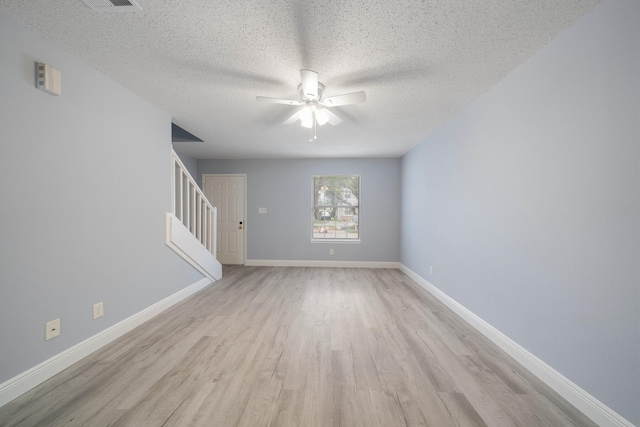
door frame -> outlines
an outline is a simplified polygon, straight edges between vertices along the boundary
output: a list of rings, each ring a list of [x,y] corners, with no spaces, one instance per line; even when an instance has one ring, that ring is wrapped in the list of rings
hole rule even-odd
[[[245,265],[247,258],[247,236],[248,232],[247,221],[247,174],[223,174],[207,173],[203,173],[201,177],[201,183],[203,190],[205,186],[205,177],[209,176],[214,177],[243,177],[244,187],[243,189],[244,193],[244,212],[242,212],[243,218],[243,251],[242,255],[243,259],[241,265]]]

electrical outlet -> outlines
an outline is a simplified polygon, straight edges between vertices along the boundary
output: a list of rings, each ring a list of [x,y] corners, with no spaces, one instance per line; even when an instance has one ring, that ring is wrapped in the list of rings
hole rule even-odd
[[[45,324],[45,340],[49,340],[60,335],[60,319],[55,319]]]
[[[104,309],[103,302],[100,302],[93,305],[93,318],[94,320],[104,315]]]
[[[330,255],[334,255],[334,249],[332,248],[330,248],[329,253]]]
[[[434,273],[434,267],[432,266],[430,266],[430,275],[433,275]]]

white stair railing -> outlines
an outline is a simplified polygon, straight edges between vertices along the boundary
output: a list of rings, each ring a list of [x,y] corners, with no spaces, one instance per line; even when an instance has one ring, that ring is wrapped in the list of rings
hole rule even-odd
[[[166,214],[166,243],[172,250],[205,276],[215,281],[222,277],[222,267],[216,258],[217,213],[215,208],[209,202],[174,151],[172,149],[172,171],[171,175],[172,195],[172,212]]]
[[[214,257],[216,254],[216,238],[217,216],[216,208],[212,206],[205,196],[175,152],[172,150],[172,161],[173,165],[172,182],[172,206],[173,214]]]

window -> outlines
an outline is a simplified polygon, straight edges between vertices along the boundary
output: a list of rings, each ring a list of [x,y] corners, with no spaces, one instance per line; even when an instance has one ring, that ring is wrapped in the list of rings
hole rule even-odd
[[[313,177],[313,197],[314,201],[313,212],[313,224],[312,239],[319,240],[359,240],[359,213],[360,175],[324,175]]]

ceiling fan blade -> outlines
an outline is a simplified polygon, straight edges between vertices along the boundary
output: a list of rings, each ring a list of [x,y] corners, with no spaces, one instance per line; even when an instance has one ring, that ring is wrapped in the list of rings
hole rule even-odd
[[[282,123],[286,125],[291,124],[295,122],[299,119],[302,112],[302,109],[300,109],[291,116],[285,121]]]
[[[255,100],[265,102],[272,103],[281,104],[297,106],[302,104],[302,102],[300,101],[282,99],[276,98],[257,96]]]
[[[338,124],[342,123],[343,120],[335,114],[329,110],[325,109],[323,111],[327,114],[328,118],[328,123],[329,123],[334,126],[338,125]]]
[[[314,71],[303,69],[300,70],[301,80],[304,95],[311,99],[317,99],[318,95],[318,73]]]
[[[352,104],[364,102],[366,101],[366,95],[364,91],[359,91],[361,92],[357,92],[329,97],[322,100],[321,104],[328,107],[347,105]]]

